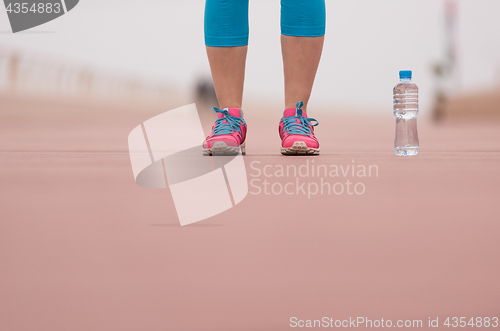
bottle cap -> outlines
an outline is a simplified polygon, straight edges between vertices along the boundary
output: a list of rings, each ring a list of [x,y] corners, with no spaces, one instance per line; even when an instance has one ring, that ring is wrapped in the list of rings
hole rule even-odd
[[[403,70],[399,72],[400,79],[411,79],[412,77],[412,71],[410,70]]]

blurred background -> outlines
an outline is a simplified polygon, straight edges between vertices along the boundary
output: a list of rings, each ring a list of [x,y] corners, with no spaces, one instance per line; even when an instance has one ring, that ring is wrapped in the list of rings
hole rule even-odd
[[[500,2],[493,0],[429,0],[337,1],[327,0],[327,34],[323,56],[312,95],[311,106],[321,112],[355,114],[386,115],[392,112],[392,87],[398,82],[398,70],[409,69],[414,70],[414,80],[420,87],[420,116],[443,120],[499,117],[500,110],[500,43],[494,41],[500,30]],[[6,12],[0,10],[0,93],[4,96],[15,96],[87,101],[125,105],[130,108],[144,111],[155,105],[163,109],[196,101],[201,102],[201,108],[210,109],[214,104],[209,67],[204,48],[203,29],[204,0],[177,1],[85,0],[79,3],[77,9],[56,20],[20,33],[12,34]],[[280,1],[251,0],[250,5],[250,36],[244,102],[246,111],[257,112],[261,109],[283,108],[283,81],[280,46]]]

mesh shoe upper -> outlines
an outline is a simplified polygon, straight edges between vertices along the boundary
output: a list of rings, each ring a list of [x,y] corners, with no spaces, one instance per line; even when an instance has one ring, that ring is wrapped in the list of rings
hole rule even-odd
[[[219,109],[214,107],[211,109],[218,113],[218,118],[214,124],[211,133],[203,143],[203,148],[208,149],[212,147],[214,142],[218,142],[220,141],[225,142],[227,146],[239,147],[246,139],[247,125],[243,118],[243,112],[238,108],[233,108]]]
[[[289,108],[284,111],[284,115],[279,124],[279,131],[282,142],[282,147],[291,147],[295,141],[302,141],[310,148],[319,148],[319,143],[314,134],[314,126],[316,126],[320,123],[314,118],[308,118],[306,113],[302,110],[303,102],[301,101],[297,103],[296,108]]]

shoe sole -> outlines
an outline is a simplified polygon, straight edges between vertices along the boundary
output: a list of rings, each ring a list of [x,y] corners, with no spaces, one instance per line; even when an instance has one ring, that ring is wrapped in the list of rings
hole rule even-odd
[[[237,155],[241,153],[242,155],[246,155],[246,152],[245,143],[244,143],[238,147],[234,146],[228,146],[225,142],[221,141],[217,141],[219,142],[214,142],[213,146],[211,148],[207,149],[202,148],[203,152],[203,155],[207,156],[228,155]]]
[[[291,147],[281,147],[281,154],[286,155],[319,155],[320,151],[319,147],[318,149],[312,148],[307,146],[305,142],[299,141],[295,141]]]

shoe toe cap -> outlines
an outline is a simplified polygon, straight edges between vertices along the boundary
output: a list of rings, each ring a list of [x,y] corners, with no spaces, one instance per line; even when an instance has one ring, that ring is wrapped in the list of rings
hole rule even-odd
[[[235,137],[234,137],[230,135],[222,135],[218,136],[215,136],[207,138],[203,143],[203,148],[207,149],[212,147],[215,142],[223,142],[228,146],[234,147],[238,147],[240,145]]]
[[[285,148],[291,147],[296,141],[300,141],[306,143],[307,147],[316,149],[319,148],[319,142],[314,138],[309,136],[299,135],[291,135],[284,139],[282,146]]]

